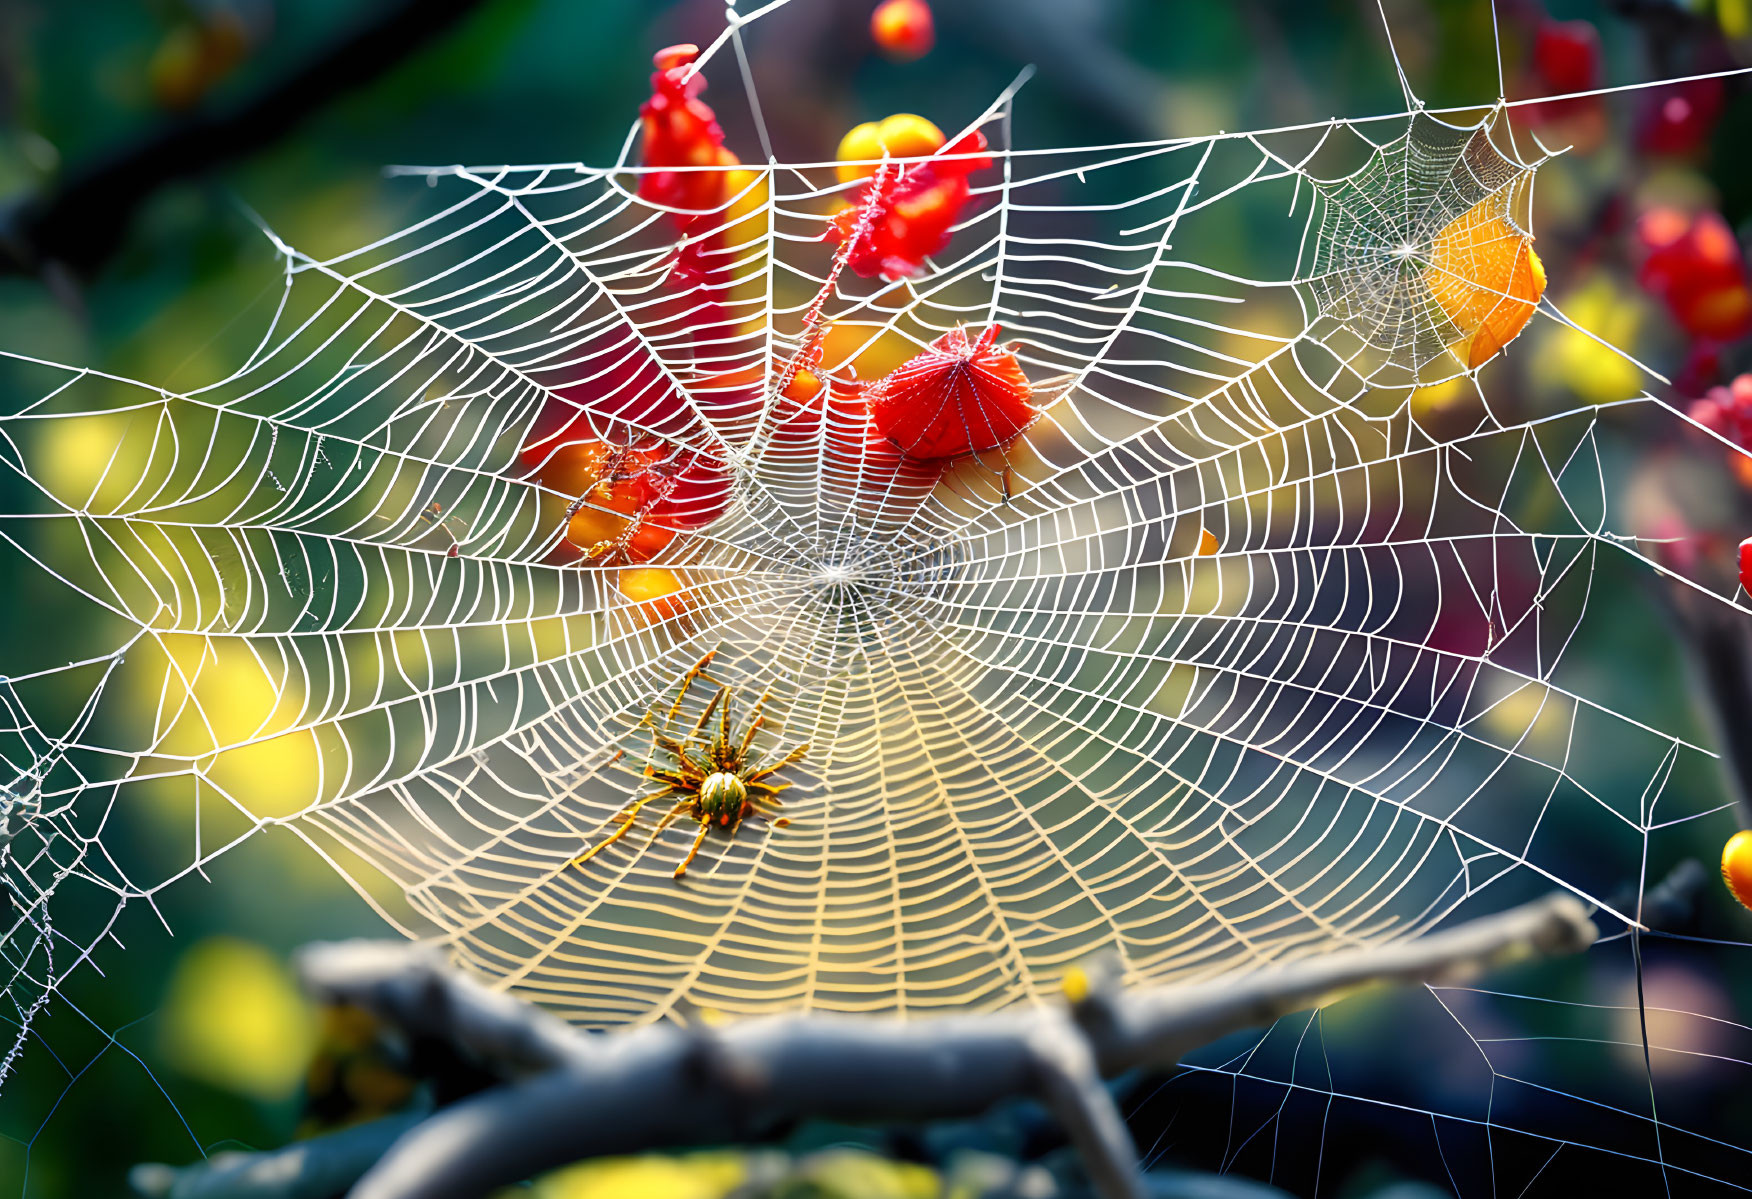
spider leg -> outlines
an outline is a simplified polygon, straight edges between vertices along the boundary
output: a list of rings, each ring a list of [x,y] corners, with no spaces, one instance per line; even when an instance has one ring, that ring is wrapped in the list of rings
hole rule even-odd
[[[772,764],[750,774],[744,779],[745,783],[760,782],[787,766],[801,760],[811,748],[807,742],[795,747],[783,757]]]
[[[714,649],[709,651],[693,666],[684,674],[676,697],[669,710],[666,720],[666,724],[674,721],[689,689],[696,678],[704,677],[711,681],[717,681],[705,672],[719,651]]]
[[[710,828],[710,824],[702,821],[697,835],[691,847],[683,861],[677,866],[673,874],[674,878],[679,879],[683,877],[699,851]]]
[[[630,830],[641,808],[651,801],[669,793],[669,789],[638,800],[616,817],[611,817],[604,825],[617,818],[622,821],[616,831],[568,863],[569,866],[582,866],[603,849],[619,840]]]
[[[776,785],[758,782],[746,784],[750,804],[767,804],[777,807],[783,807],[782,801],[777,798],[777,794],[788,787],[790,783],[784,783]]]
[[[718,709],[721,701],[724,701],[724,710],[727,711],[729,706],[726,697],[730,688],[726,685],[721,687],[709,702],[689,734],[688,739],[699,734],[709,720],[714,711]]]
[[[737,761],[743,760],[748,753],[758,730],[765,722],[763,708],[772,695],[769,690],[761,696],[751,709],[749,726],[737,750]]]
[[[653,834],[653,839],[671,824],[676,817],[684,811],[688,805],[688,800],[682,799],[659,822]]]

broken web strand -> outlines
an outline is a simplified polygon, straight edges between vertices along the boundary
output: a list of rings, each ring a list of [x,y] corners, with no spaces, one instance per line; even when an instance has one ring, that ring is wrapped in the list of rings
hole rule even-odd
[[[692,982],[729,1010],[755,1010],[770,1002],[928,1009],[962,1002],[992,1004],[1043,993],[1079,945],[1113,938],[1138,977],[1214,972],[1241,962],[1314,950],[1319,944],[1402,933],[1426,926],[1453,908],[1441,891],[1389,919],[1381,914],[1410,892],[1404,866],[1433,851],[1383,842],[1366,827],[1328,826],[1339,840],[1313,835],[1319,819],[1352,797],[1422,820],[1414,805],[1420,792],[1392,788],[1421,769],[1438,776],[1461,737],[1392,759],[1359,781],[1319,761],[1320,754],[1362,744],[1367,717],[1336,721],[1293,735],[1268,727],[1273,702],[1239,680],[1274,683],[1297,661],[1248,643],[1247,634],[1283,620],[1282,609],[1224,611],[1203,618],[1236,629],[1230,640],[1177,651],[1152,626],[1160,594],[1102,592],[1139,567],[1187,562],[1153,543],[1168,517],[1209,510],[1191,499],[1163,506],[1161,516],[1135,507],[1115,512],[1108,498],[1185,476],[1190,465],[1211,496],[1236,501],[1224,552],[1245,560],[1246,576],[1229,583],[1231,604],[1269,581],[1312,595],[1319,589],[1299,560],[1298,549],[1269,545],[1270,504],[1263,514],[1249,504],[1265,496],[1300,515],[1348,503],[1343,492],[1315,492],[1341,468],[1306,456],[1295,462],[1264,443],[1287,426],[1278,413],[1301,398],[1313,405],[1300,420],[1308,437],[1349,444],[1360,461],[1346,470],[1387,465],[1392,482],[1366,494],[1365,507],[1395,502],[1424,462],[1444,460],[1448,447],[1432,445],[1366,458],[1356,447],[1369,444],[1366,423],[1349,421],[1343,392],[1335,392],[1335,379],[1353,389],[1355,356],[1301,358],[1316,349],[1304,333],[1276,351],[1270,367],[1244,370],[1214,399],[1185,387],[1171,393],[1147,387],[1125,362],[1090,366],[1084,378],[1129,403],[1134,417],[1156,417],[1148,395],[1172,394],[1184,407],[1173,432],[1204,455],[1188,457],[1181,444],[1151,440],[1148,431],[1115,436],[1085,427],[1072,463],[1048,481],[1064,494],[1037,482],[1035,495],[1062,501],[1028,530],[989,515],[972,527],[985,538],[960,559],[938,563],[929,589],[871,580],[846,591],[834,618],[803,621],[806,638],[793,645],[769,617],[788,610],[816,585],[799,576],[777,541],[744,536],[745,511],[712,533],[688,562],[704,572],[717,572],[722,595],[700,605],[695,618],[708,623],[699,640],[735,628],[744,661],[757,662],[791,655],[807,665],[796,674],[815,678],[814,689],[799,687],[792,706],[847,749],[847,760],[877,761],[873,784],[859,779],[835,788],[836,816],[811,832],[820,846],[765,837],[756,849],[726,851],[716,868],[725,887],[690,895],[707,913],[648,883],[642,858],[616,858],[613,875],[586,884],[564,873],[542,875],[532,861],[551,865],[561,851],[574,850],[592,825],[588,817],[622,800],[630,784],[592,763],[591,754],[615,739],[592,731],[641,712],[650,695],[664,692],[686,652],[646,626],[613,624],[611,635],[580,645],[566,659],[595,658],[596,668],[568,674],[564,668],[548,672],[546,691],[571,708],[560,721],[543,712],[552,699],[528,692],[531,717],[506,732],[483,729],[453,744],[485,758],[447,757],[449,731],[436,715],[414,742],[431,742],[435,749],[399,772],[363,772],[291,826],[319,843],[324,822],[341,830],[336,839],[361,844],[410,880],[409,900],[460,952],[485,972],[511,975],[585,1018],[659,1014]],[[893,888],[891,924],[898,979],[860,995],[848,986],[844,966],[856,946],[836,943],[832,907],[851,894],[830,870],[834,860],[888,853],[894,878],[905,878],[923,843],[950,841],[971,859],[984,904],[1003,915],[989,929],[1001,943],[1006,969],[999,985],[941,980],[941,936],[913,914],[917,906]],[[677,952],[674,959],[686,967],[659,988],[605,980],[634,975],[633,960],[602,949],[628,927],[612,910],[617,889],[628,888],[663,905],[679,921],[710,931],[709,938],[727,950],[772,939],[759,928],[784,927],[795,917],[773,889],[780,875],[813,900],[812,946],[803,974],[765,996],[752,990],[758,980],[713,969],[705,954]],[[1164,668],[1184,664],[1236,680],[1232,712],[1218,730],[1237,749],[1279,764],[1251,777],[1245,764],[1183,753],[1174,759],[1166,740],[1187,707],[1166,721],[1133,692]],[[1521,440],[1527,455],[1516,469],[1560,479],[1572,463],[1593,457],[1590,412],[1572,413],[1489,432]],[[1360,707],[1388,720],[1404,705],[1416,673],[1385,693],[1378,682],[1391,666],[1369,658],[1363,680],[1314,678],[1290,686],[1305,698],[1300,711],[1368,699]],[[563,572],[533,569],[506,578],[501,606],[460,615],[453,602],[426,604],[410,615],[413,629],[449,634],[466,628],[491,628]],[[232,529],[244,514],[259,524],[319,527],[325,504],[304,468],[271,462],[266,470],[298,484],[280,501],[223,511],[211,528]],[[1240,854],[1241,865],[1213,869],[1211,855],[1235,847],[1238,835],[1225,832],[1200,846],[1214,825],[1267,818],[1249,810],[1290,806],[1295,779],[1320,788],[1299,819],[1261,848]],[[501,552],[486,562],[520,566],[540,540],[532,531],[513,530],[515,488],[495,492],[479,511],[463,510],[470,529],[500,531]],[[303,590],[302,607],[315,611],[321,561],[302,546],[273,563],[278,570],[255,569],[253,558],[267,548],[248,547],[250,589]],[[1490,612],[1503,637],[1539,621],[1534,607],[1501,599],[1496,579],[1477,566],[1448,577],[1461,597]],[[388,531],[365,538],[350,524],[314,539],[379,554],[415,530],[425,494],[392,504]],[[268,417],[269,440],[299,441],[296,423],[311,419],[356,376],[343,373]],[[1089,616],[1113,617],[1140,627],[1137,649],[1120,644],[1108,663],[1085,656],[1076,674],[1066,674],[1084,643]],[[1469,897],[1516,870],[1537,869],[1527,852],[1484,843],[1482,854],[1497,860],[1497,874],[1460,854],[1459,887]],[[984,642],[912,642],[897,608],[942,613],[979,632]],[[1024,892],[1055,869],[1091,884],[1080,899],[1089,915],[1065,919],[1049,886],[1045,909]],[[1099,882],[1140,868],[1166,869],[1176,879],[1141,901],[1105,900]],[[893,707],[915,727],[942,730],[935,744],[892,745],[868,731],[871,713]],[[394,459],[425,480],[450,481],[458,451],[446,437],[424,454],[397,448]],[[1443,687],[1431,684],[1429,701],[1417,696],[1417,708],[1454,695],[1470,697],[1492,671],[1478,653],[1455,655],[1466,666]],[[913,512],[914,527],[966,543],[964,512],[925,505]],[[610,588],[547,604],[539,612],[569,616],[619,612]],[[1557,462],[1542,459],[1538,432],[1566,419],[1589,428]],[[1079,738],[1093,755],[1134,760],[1133,777],[1107,783],[1074,744]],[[455,427],[456,413],[440,418],[441,404],[398,436],[410,443]],[[978,790],[978,773],[953,767],[954,760],[975,764],[989,777],[1005,779],[1002,801],[985,805],[967,799]],[[1030,200],[1030,181],[1008,177],[998,212],[1006,223]],[[1140,923],[1140,913],[1170,905],[1206,912],[1196,924]],[[925,304],[954,299],[947,270],[934,271],[914,293]],[[1347,871],[1373,885],[1323,908],[1320,897]],[[882,689],[879,703],[855,695],[845,680],[860,662]],[[1443,551],[1463,548],[1463,538],[1403,540],[1412,552],[1437,561]],[[1590,571],[1584,558],[1541,568],[1541,588]],[[403,681],[422,697],[460,688],[423,680],[399,660],[383,670],[409,675]],[[1195,806],[1148,802],[1162,777],[1184,786]],[[1051,348],[1082,360],[1088,349],[1043,323],[1040,338]],[[986,304],[997,314],[998,290],[1038,283],[1005,264]],[[1553,790],[1565,783],[1565,765],[1552,766],[1516,742],[1514,760],[1539,762]],[[1541,661],[1523,685],[1541,685],[1554,705],[1566,699],[1548,680],[1557,662]],[[1506,519],[1504,497],[1467,497],[1495,524]],[[1113,326],[1116,346],[1149,310],[1140,301]],[[1433,732],[1446,734],[1477,722],[1478,709],[1468,709],[1465,721],[1423,719]],[[1275,909],[1248,898],[1247,887],[1289,894],[1290,902]],[[848,639],[837,622],[848,613],[872,628],[872,635]],[[1106,825],[1090,830],[1064,807],[1106,812]],[[1005,225],[1000,250],[1027,245],[1028,230]],[[1493,543],[1534,537],[1520,530],[1468,533]],[[1335,846],[1361,846],[1367,852],[1334,870]],[[1216,140],[1189,139],[1181,148],[1201,154],[1200,175]],[[1005,573],[968,581],[964,570],[1004,563]],[[476,465],[472,484],[497,489],[498,476]],[[1105,861],[1090,848],[1117,841],[1126,848]],[[1278,499],[1285,482],[1307,484],[1293,502]],[[1045,305],[1085,320],[1089,311],[1067,302]],[[938,826],[940,811],[967,810],[967,819]],[[1142,468],[1116,468],[1113,462],[1137,451]],[[1188,856],[1165,851],[1177,837],[1197,850]],[[1007,169],[1030,158],[1009,148],[1001,156]],[[1018,693],[1008,698],[991,682],[1000,673]],[[417,817],[443,833],[423,843]],[[385,383],[366,394],[360,405],[393,393]],[[269,620],[256,623],[270,638],[286,637]],[[1027,854],[1044,846],[1051,861],[1036,863]],[[1477,451],[1489,434],[1452,448]],[[1215,567],[1221,587],[1229,563],[1193,563]],[[1174,220],[1217,202],[1207,196]],[[1312,612],[1284,626],[1313,627]],[[492,387],[475,386],[469,398],[491,397]],[[924,791],[916,783],[922,768],[934,778]],[[1077,725],[1067,741],[1063,706]],[[511,418],[493,424],[513,433],[520,421]],[[1016,731],[1015,746],[989,729]],[[1003,861],[1029,862],[1021,877]],[[1450,814],[1443,835],[1461,837]],[[561,909],[567,919],[548,923],[546,912]],[[486,685],[504,684],[506,673],[489,674]],[[1171,158],[1166,146],[1138,153]],[[1651,818],[1639,815],[1630,827],[1645,830]],[[202,614],[205,597],[196,590],[194,610]],[[1696,752],[1674,740],[1666,751]],[[1085,396],[1077,404],[1088,406],[1107,398]],[[1368,645],[1392,641],[1369,632]],[[328,439],[334,447],[348,444],[343,435]],[[1473,794],[1488,796],[1486,778]],[[528,781],[519,789],[511,784],[519,774]],[[933,561],[915,549],[914,562]],[[898,326],[897,314],[882,327]]]

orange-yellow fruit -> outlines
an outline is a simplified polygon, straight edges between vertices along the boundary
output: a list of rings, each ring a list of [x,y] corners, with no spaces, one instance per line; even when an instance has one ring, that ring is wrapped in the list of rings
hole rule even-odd
[[[1219,544],[1215,535],[1208,529],[1201,530],[1198,552],[1198,556],[1211,556],[1218,552]]]
[[[923,0],[884,0],[872,13],[871,28],[873,40],[888,58],[901,62],[912,61],[928,53],[934,44],[934,21],[930,6]]]
[[[682,615],[691,608],[690,597],[685,585],[675,572],[667,569],[651,567],[638,567],[621,570],[617,580],[617,585],[622,594],[639,606],[641,612],[653,621],[669,620]]]
[[[1454,348],[1470,370],[1476,368],[1495,355],[1524,329],[1547,285],[1544,268],[1532,246],[1532,239],[1497,210],[1497,201],[1487,198],[1447,225],[1434,237],[1424,278],[1436,302],[1464,337]]]
[[[875,161],[887,156],[893,158],[921,158],[931,155],[944,146],[947,138],[935,124],[920,116],[902,113],[891,116],[880,122],[866,122],[855,127],[842,138],[836,154],[838,160],[837,175],[842,183],[874,176],[877,169]]]
[[[1726,843],[1723,850],[1721,867],[1723,879],[1730,891],[1743,906],[1752,909],[1752,830],[1743,830],[1734,834]]]
[[[807,404],[818,396],[822,389],[821,379],[813,372],[806,369],[799,369],[790,382],[783,390],[782,395],[787,399],[800,404]]]

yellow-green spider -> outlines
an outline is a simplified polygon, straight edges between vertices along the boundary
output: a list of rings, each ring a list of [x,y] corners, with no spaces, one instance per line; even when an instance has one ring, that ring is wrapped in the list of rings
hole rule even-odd
[[[631,828],[644,805],[672,797],[680,797],[652,832],[652,840],[683,813],[698,822],[699,830],[686,856],[674,871],[674,878],[682,879],[697,855],[710,829],[717,826],[734,839],[744,820],[751,816],[771,820],[779,828],[788,822],[774,818],[773,811],[782,805],[776,796],[791,783],[770,781],[779,771],[805,757],[809,745],[800,744],[769,763],[753,745],[757,732],[765,723],[764,708],[771,694],[765,694],[754,704],[746,731],[735,737],[732,711],[734,688],[706,673],[718,650],[710,651],[685,673],[660,728],[654,722],[654,713],[648,713],[642,722],[652,727],[653,746],[644,775],[662,786],[660,790],[638,798],[613,819],[619,822],[614,831],[571,862],[580,867],[603,849],[621,839]],[[686,735],[677,738],[671,730],[692,684],[699,678],[718,684],[718,690]],[[716,728],[707,731],[716,713]],[[660,765],[659,753],[670,763]]]

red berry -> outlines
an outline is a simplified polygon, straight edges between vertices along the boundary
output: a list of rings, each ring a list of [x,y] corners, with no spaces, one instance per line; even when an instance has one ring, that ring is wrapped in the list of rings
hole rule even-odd
[[[871,30],[873,39],[886,56],[897,61],[911,61],[925,55],[934,46],[934,24],[931,10],[925,0],[883,0],[872,13]]]
[[[1727,389],[1737,407],[1744,411],[1752,413],[1752,373],[1746,373],[1739,376],[1733,380]]]
[[[994,449],[1014,438],[1034,420],[1038,412],[1030,403],[1032,388],[1013,353],[994,345],[999,326],[992,325],[973,343],[960,326],[934,341],[927,349],[886,376],[872,391],[872,416],[878,432],[910,457],[926,459],[947,458]]]
[[[740,161],[724,146],[724,133],[711,107],[698,98],[706,85],[705,76],[692,68],[700,49],[693,44],[665,47],[654,56],[655,73],[651,77],[652,95],[640,108],[642,135],[641,157],[645,166],[657,169],[640,176],[639,195],[650,202],[674,208],[700,210],[713,208],[722,201],[726,172],[703,170],[665,170],[660,168],[734,166]],[[687,222],[687,214],[671,214],[679,225]]]
[[[1585,91],[1598,86],[1601,50],[1598,32],[1590,22],[1583,20],[1542,22],[1536,34],[1533,49],[1534,67],[1554,91],[1561,93]]]
[[[1740,543],[1739,550],[1739,578],[1742,588],[1752,593],[1752,538],[1748,538]]]

